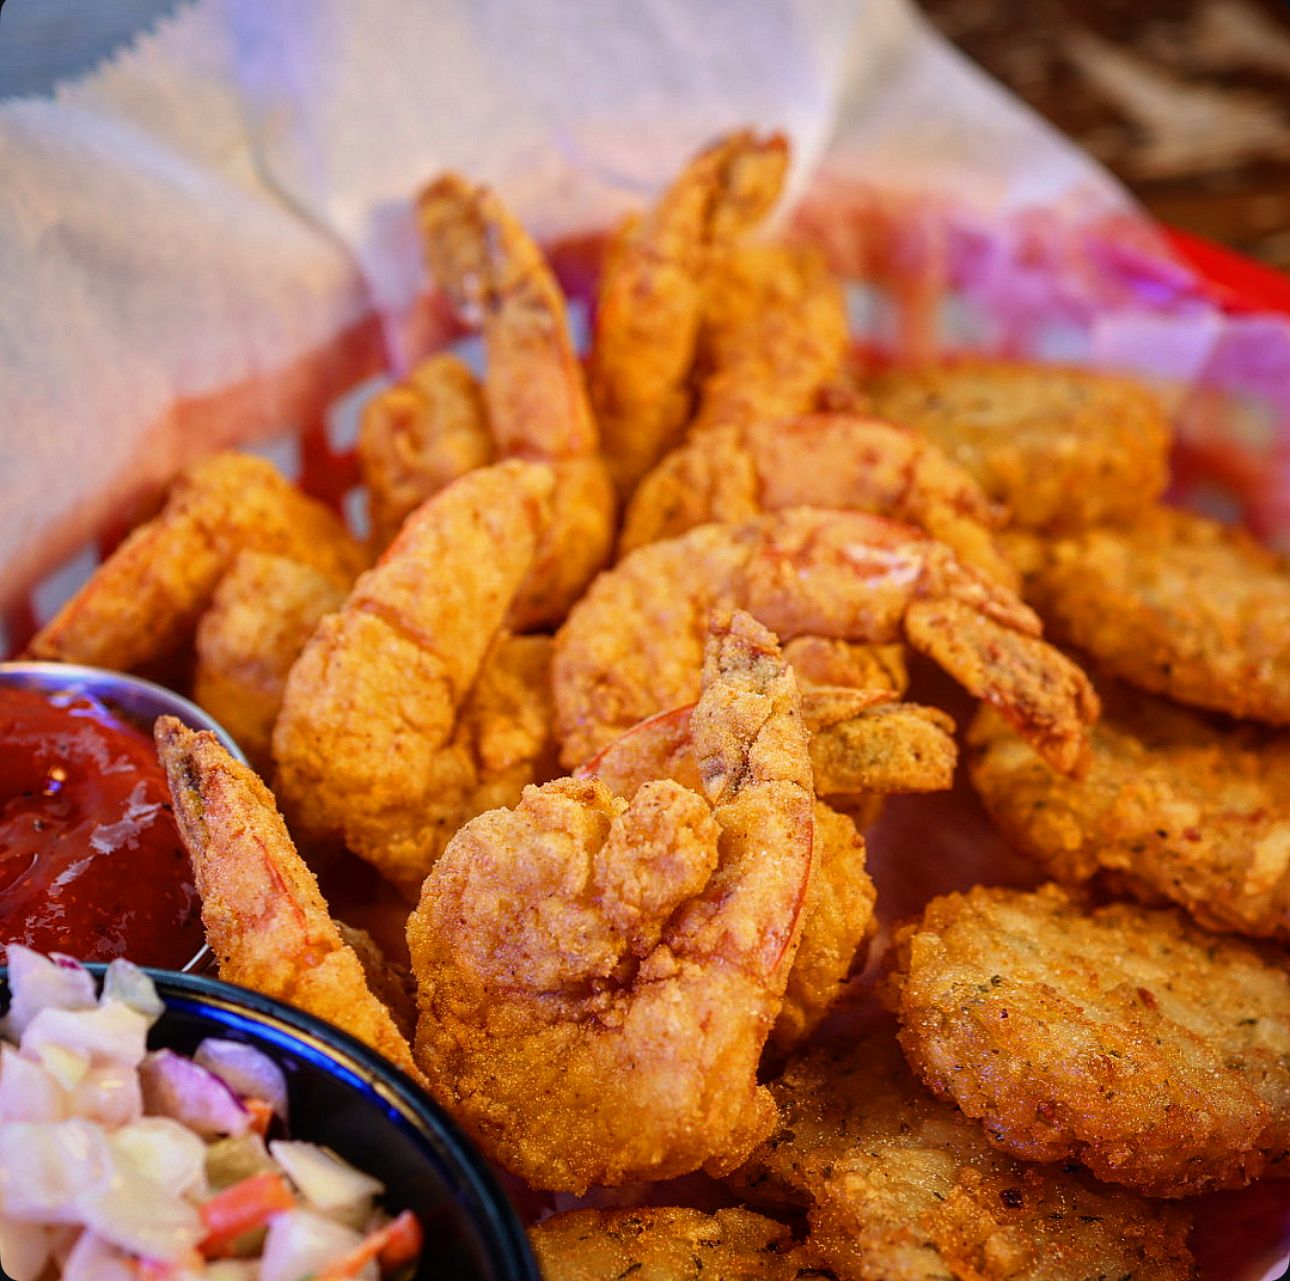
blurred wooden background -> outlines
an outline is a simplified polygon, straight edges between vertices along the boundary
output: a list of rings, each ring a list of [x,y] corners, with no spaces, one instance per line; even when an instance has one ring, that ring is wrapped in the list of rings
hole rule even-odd
[[[919,0],[933,21],[952,41],[1115,172],[1157,217],[1216,240],[1290,271],[1290,8],[1287,0]],[[158,16],[175,8],[178,0],[0,0],[0,96],[43,91],[55,80],[82,71]]]

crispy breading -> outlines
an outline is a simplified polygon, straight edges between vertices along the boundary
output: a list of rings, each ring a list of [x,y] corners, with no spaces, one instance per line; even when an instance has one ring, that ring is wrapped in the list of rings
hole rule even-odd
[[[958,561],[950,549],[914,528],[866,513],[793,507],[734,525],[703,525],[671,540],[643,546],[597,578],[557,634],[552,676],[562,761],[575,767],[639,720],[694,699],[705,620],[714,606],[743,608],[784,638],[808,636],[888,645],[903,638],[930,656],[975,696],[1000,707],[1059,769],[1077,770],[1085,752],[1084,726],[1097,717],[1097,700],[1083,671],[1041,639],[1039,619],[1011,590]]]
[[[232,759],[212,733],[189,731],[174,717],[161,717],[156,724],[157,751],[169,778],[176,822],[192,862],[208,942],[217,959],[221,979],[287,1002],[338,1026],[376,1050],[419,1081],[423,1079],[389,1009],[371,991],[358,955],[340,934],[312,872],[297,853],[271,794],[254,772]]]
[[[367,563],[364,551],[327,507],[300,492],[266,460],[238,453],[220,453],[192,465],[176,477],[161,513],[132,533],[33,640],[29,651],[32,657],[130,670],[174,653],[190,640],[195,626],[236,554],[243,549],[280,554],[312,567],[345,586]]]
[[[415,1005],[415,983],[408,967],[391,959],[366,929],[350,925],[338,919],[336,925],[342,940],[357,956],[370,991],[388,1010],[400,1034],[410,1043],[415,1033],[416,1010]]]
[[[826,509],[867,511],[913,524],[950,546],[961,560],[1014,587],[1018,579],[992,534],[1004,516],[967,472],[916,432],[876,419],[842,413],[811,413],[792,418],[759,417],[693,434],[685,444],[670,452],[643,480],[627,508],[619,544],[621,555],[645,543],[676,536],[705,521],[740,521],[764,511],[807,505]]]
[[[393,540],[404,520],[418,505],[467,472],[494,462],[495,447],[481,390],[468,366],[454,354],[438,353],[414,367],[405,380],[382,391],[364,406],[357,448],[361,476],[368,492],[372,547],[377,554]]]
[[[1284,560],[1240,530],[1190,513],[1162,507],[1152,510],[1129,527],[1092,530],[1049,544],[1041,565],[1028,576],[1027,594],[1058,638],[1076,645],[1110,673],[1141,687],[1191,705],[1279,725],[1290,724],[1290,577]]]
[[[721,1173],[738,1164],[775,1123],[773,1109],[755,1074],[796,954],[813,863],[811,771],[795,682],[771,635],[744,614],[714,618],[701,698],[690,721],[702,793],[665,778],[646,782],[625,802],[596,779],[564,779],[526,790],[517,808],[493,810],[466,823],[431,870],[407,929],[420,1006],[415,1050],[434,1094],[491,1158],[538,1188],[583,1192],[589,1185],[666,1178],[705,1166]]]
[[[1152,1202],[1060,1166],[1035,1166],[992,1149],[978,1126],[951,1105],[932,1098],[911,1075],[888,1028],[844,1048],[815,1050],[792,1064],[770,1088],[781,1110],[781,1128],[733,1179],[755,1199],[808,1207],[809,1247],[840,1281],[1087,1281],[1091,1278],[1142,1281],[1191,1281],[1197,1276],[1186,1241],[1190,1215],[1182,1207]]]
[[[662,1281],[795,1281],[799,1278],[819,1276],[808,1255],[794,1246],[791,1232],[782,1224],[741,1208],[720,1209],[711,1214],[694,1209],[645,1207],[619,1210],[582,1209],[555,1215],[529,1229],[529,1236],[545,1281]]]
[[[1104,874],[1144,895],[1172,900],[1207,928],[1290,941],[1290,734],[1217,721],[1110,681],[1099,683],[1105,715],[1091,731],[1091,765],[1079,781],[1055,774],[995,713],[984,711],[969,730],[971,778],[989,813],[1013,846],[1037,860],[1049,875],[1066,883],[1081,883]]]
[[[1073,367],[976,359],[915,370],[898,370],[877,377],[869,388],[875,415],[918,429],[976,478],[986,493],[1007,506],[1016,525],[1039,530],[1073,530],[1107,521],[1128,519],[1147,508],[1165,490],[1170,433],[1161,405],[1141,383]]]
[[[290,670],[322,617],[340,608],[348,589],[333,577],[286,557],[249,551],[239,553],[217,587],[209,607],[199,621],[195,638],[193,698],[231,734],[253,765],[264,774],[270,768],[270,740]]]
[[[1199,931],[1174,910],[1154,911],[1121,903],[1089,911],[1055,884],[1030,892],[983,888],[935,899],[919,921],[898,934],[898,971],[891,984],[903,1024],[901,1041],[913,1067],[932,1090],[980,1120],[992,1144],[1020,1158],[1045,1161],[1078,1160],[1100,1177],[1156,1196],[1180,1196],[1212,1189],[1238,1187],[1265,1175],[1290,1175],[1290,983],[1284,955]]]

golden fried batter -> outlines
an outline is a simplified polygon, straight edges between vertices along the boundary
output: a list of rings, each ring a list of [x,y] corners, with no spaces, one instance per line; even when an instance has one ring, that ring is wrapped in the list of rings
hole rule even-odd
[[[494,461],[495,449],[482,393],[470,369],[455,355],[440,353],[418,364],[403,381],[379,393],[364,407],[357,450],[362,480],[368,491],[372,547],[378,554],[393,540],[406,517],[421,503],[464,474]]]
[[[970,730],[972,780],[992,818],[1016,848],[1039,861],[1048,874],[1066,883],[1080,883],[1106,872],[1143,894],[1172,900],[1210,929],[1290,941],[1290,735],[1271,733],[1256,727],[1224,725],[1121,685],[1102,684],[1104,716],[1091,732],[1091,765],[1079,781],[1056,775],[997,715],[983,711]]]
[[[289,558],[258,552],[240,552],[218,585],[209,607],[198,623],[195,641],[196,662],[193,680],[193,698],[232,735],[254,766],[264,774],[270,766],[270,741],[289,671],[322,617],[340,608],[348,589],[331,577]]]
[[[497,643],[503,620],[534,559],[547,520],[553,480],[549,467],[511,460],[469,473],[416,510],[376,567],[361,577],[339,613],[327,616],[315,631],[289,676],[273,738],[277,788],[292,821],[312,836],[337,838],[413,898],[427,869],[462,822],[485,809],[517,800],[522,786],[536,778],[549,730],[538,722],[546,713],[546,682],[532,678],[532,660],[544,661],[545,645],[522,651],[530,675],[519,672],[500,689],[489,686],[477,714],[499,699],[502,724],[484,731],[470,707],[472,691]],[[539,700],[527,711],[517,711],[530,699]]]
[[[676,536],[706,521],[739,521],[767,511],[806,505],[827,509],[867,511],[915,525],[950,546],[964,562],[1007,584],[1016,585],[1016,575],[992,537],[1003,513],[987,500],[970,475],[915,433],[882,421],[853,415],[815,413],[787,419],[763,418],[698,433],[667,455],[640,485],[627,508],[620,544],[620,556],[642,544]]]
[[[771,635],[744,614],[714,618],[701,698],[690,721],[702,795],[668,779],[647,781],[627,803],[595,779],[565,779],[526,789],[518,807],[485,813],[463,826],[429,874],[407,932],[419,990],[416,1052],[434,1094],[492,1158],[537,1188],[583,1192],[587,1186],[672,1177],[706,1165],[719,1174],[739,1163],[774,1125],[774,1110],[755,1073],[796,953],[813,861],[810,763],[794,679]]]
[[[643,1208],[616,1210],[581,1209],[552,1216],[529,1230],[529,1237],[545,1281],[675,1281],[790,1281],[819,1276],[803,1252],[795,1248],[790,1231],[780,1223],[743,1209],[721,1209],[712,1214],[690,1208]]]
[[[1083,727],[1097,716],[1097,700],[1083,672],[1041,639],[1038,619],[1009,589],[956,560],[950,549],[908,526],[863,513],[794,508],[734,525],[702,525],[677,538],[644,546],[598,577],[558,633],[552,676],[562,761],[574,767],[643,718],[694,699],[705,620],[713,606],[744,608],[782,637],[810,636],[885,644],[905,638],[944,668],[973,695],[1001,708],[1059,769],[1077,770],[1085,749]]]
[[[870,388],[875,415],[918,429],[976,478],[988,496],[1007,505],[1016,524],[1032,529],[1070,530],[1133,517],[1159,498],[1167,482],[1168,427],[1160,405],[1140,383],[1075,368],[1003,361],[969,360],[920,370],[892,372],[878,377]]]
[[[991,1143],[1017,1157],[1041,1161],[1078,1160],[1099,1177],[1160,1197],[1242,1186],[1263,1175],[1290,1175],[1290,980],[1283,957],[1196,930],[1177,913],[1119,904],[1089,911],[1054,884],[1032,892],[982,888],[933,900],[922,919],[898,935],[899,971],[892,983],[903,1025],[900,1038],[912,1065],[933,1091],[982,1121]]]
[[[218,584],[239,551],[251,550],[284,555],[346,585],[365,565],[365,553],[328,508],[301,493],[268,462],[249,455],[222,452],[192,465],[176,478],[161,514],[134,531],[30,644],[31,657],[130,670],[179,650],[189,639]]]
[[[807,247],[760,244],[739,247],[715,257],[704,281],[704,311],[699,330],[697,358],[699,366],[697,411],[687,431],[693,436],[724,426],[742,426],[790,418],[813,409],[823,389],[838,377],[849,341],[843,292],[818,251]]]
[[[1050,544],[1042,565],[1028,578],[1027,594],[1058,636],[1081,648],[1110,673],[1145,689],[1195,706],[1279,725],[1290,724],[1290,578],[1284,561],[1242,531],[1184,511],[1157,507],[1126,529],[1094,529]]]
[[[780,134],[761,138],[744,129],[717,140],[693,159],[649,212],[624,224],[610,248],[601,276],[588,380],[608,464],[621,496],[626,497],[642,475],[679,439],[691,411],[690,373],[695,359],[704,294],[704,276],[714,248],[735,241],[762,219],[779,195],[788,161],[788,145]]]
[[[992,1149],[978,1126],[949,1104],[935,1100],[915,1081],[888,1029],[840,1050],[816,1050],[793,1064],[771,1088],[782,1114],[781,1130],[759,1149],[734,1180],[755,1197],[809,1207],[809,1249],[842,1281],[1088,1281],[1092,1278],[1141,1281],[1193,1281],[1196,1275],[1186,1240],[1190,1215],[1180,1207],[1156,1204],[1062,1168],[1029,1165]]]
[[[297,853],[269,791],[251,770],[232,759],[212,733],[190,731],[173,717],[161,717],[156,724],[157,751],[169,778],[176,822],[192,862],[208,942],[219,963],[220,978],[291,1004],[334,1024],[373,1048],[420,1081],[407,1041],[384,1004],[371,992],[360,960],[334,923],[312,872]]]

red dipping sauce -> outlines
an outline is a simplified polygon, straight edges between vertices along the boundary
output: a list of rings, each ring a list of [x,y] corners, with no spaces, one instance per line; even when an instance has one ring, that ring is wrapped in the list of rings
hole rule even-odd
[[[151,738],[85,693],[51,693],[0,684],[0,963],[12,942],[95,962],[125,955],[138,964],[177,969],[189,962],[204,944],[199,905],[190,863],[172,816],[168,786]]]

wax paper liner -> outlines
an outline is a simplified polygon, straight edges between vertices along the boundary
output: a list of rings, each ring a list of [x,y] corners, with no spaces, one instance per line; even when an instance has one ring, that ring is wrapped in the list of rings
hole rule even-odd
[[[902,0],[773,0],[760,6],[656,0],[629,7],[523,0],[409,5],[390,0],[198,0],[88,78],[47,99],[0,102],[0,516],[0,652],[20,646],[189,458],[232,443],[254,444],[360,523],[353,452],[356,407],[382,374],[462,335],[422,277],[410,208],[417,188],[448,165],[492,182],[548,247],[583,327],[602,235],[617,216],[649,196],[693,147],[721,129],[746,122],[789,130],[798,156],[779,232],[821,244],[846,280],[857,340],[874,359],[920,361],[960,349],[1078,362],[1135,373],[1156,382],[1180,429],[1174,498],[1244,519],[1268,540],[1290,544],[1290,328],[1276,283],[1229,262],[1216,283],[1214,262],[1147,223],[1106,175],[935,37]],[[997,842],[970,794],[891,803],[870,845],[885,918],[914,910],[931,894],[977,881],[1024,882],[1030,873]],[[1210,1281],[1279,1276],[1290,1235],[1284,1184],[1199,1200],[1196,1244]]]

